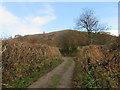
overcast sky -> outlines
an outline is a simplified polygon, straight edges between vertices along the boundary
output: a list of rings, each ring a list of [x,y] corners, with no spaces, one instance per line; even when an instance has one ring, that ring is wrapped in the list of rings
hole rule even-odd
[[[118,3],[116,2],[55,2],[48,2],[50,3],[44,2],[45,3],[39,2],[13,2],[5,2],[0,4],[0,35],[3,36],[13,36],[17,34],[23,35],[32,34],[36,34],[46,32],[50,32],[67,29],[73,29],[74,25],[75,27],[75,22],[77,18],[82,13],[82,9],[85,8],[89,8],[93,10],[100,21],[100,22],[104,24],[109,24],[107,25],[111,26],[111,30],[109,30],[107,31],[112,33],[110,34],[118,35]]]

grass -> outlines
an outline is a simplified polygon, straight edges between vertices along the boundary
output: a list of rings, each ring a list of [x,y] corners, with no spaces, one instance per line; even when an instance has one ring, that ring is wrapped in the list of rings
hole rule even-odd
[[[92,70],[88,72],[85,72],[83,68],[82,69],[82,65],[81,61],[77,61],[77,65],[75,69],[75,73],[74,78],[75,82],[74,83],[74,87],[81,88],[100,88],[98,87],[100,86],[96,85],[97,81],[93,76],[92,73],[93,75],[94,69],[93,67]]]
[[[79,56],[70,56],[74,59],[75,59]]]
[[[114,77],[111,77],[107,75],[105,75],[108,71],[105,71],[102,67],[102,71],[97,71],[100,69],[92,67],[89,71],[85,71],[82,66],[84,65],[80,62],[82,61],[77,61],[76,64],[75,72],[74,77],[73,81],[74,80],[73,84],[75,88],[108,88],[110,84],[111,81],[112,85],[112,88],[117,88],[117,86],[119,86],[117,82],[115,86],[113,79],[115,79],[115,75]],[[101,77],[99,76],[95,77],[97,76],[93,76],[96,75],[94,74],[99,75],[97,74],[102,75]],[[117,75],[119,74],[118,72]],[[104,73],[104,76],[103,74]]]
[[[113,73],[113,76],[110,76],[109,72],[104,70],[104,68],[102,68],[102,71],[97,71],[100,69],[98,68],[93,68],[88,71],[84,71],[82,67],[80,67],[84,64],[81,65],[80,61],[78,62],[77,63],[75,74],[76,74],[74,78],[76,78],[74,80],[76,81],[74,85],[75,87],[80,88],[108,88],[111,84],[111,88],[118,88],[119,84],[120,85],[118,80],[120,79],[116,79],[116,77]]]
[[[3,84],[3,85],[8,87],[6,88],[24,88],[30,85],[31,84],[40,77],[54,68],[59,65],[62,61],[61,57],[57,57],[56,60],[52,60],[52,62],[45,62],[43,66],[38,70],[40,71],[36,71],[34,72],[29,76],[22,77],[19,81],[14,83],[10,83],[6,85],[7,84]]]
[[[61,79],[61,75],[56,74],[51,78],[52,84],[49,85],[49,88],[57,88],[57,86]]]

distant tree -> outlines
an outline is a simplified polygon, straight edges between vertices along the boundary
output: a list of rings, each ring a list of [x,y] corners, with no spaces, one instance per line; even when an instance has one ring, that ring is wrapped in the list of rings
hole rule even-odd
[[[99,21],[95,15],[93,10],[87,9],[83,9],[83,12],[77,20],[76,24],[76,28],[78,29],[82,29],[87,31],[88,33],[88,37],[90,40],[89,44],[92,44],[92,33],[95,32],[93,33],[97,32],[100,32],[106,30],[108,30],[110,28],[107,26],[99,23]]]

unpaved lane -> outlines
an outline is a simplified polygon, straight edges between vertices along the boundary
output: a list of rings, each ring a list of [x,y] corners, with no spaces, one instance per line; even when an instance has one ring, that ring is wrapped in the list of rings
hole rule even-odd
[[[60,82],[59,81],[59,86],[58,84],[57,88],[72,88],[72,82],[73,74],[75,66],[75,63],[72,59],[72,62],[68,69],[63,75]]]
[[[67,57],[63,57],[63,61],[64,60],[62,64],[61,64],[57,67],[45,75],[38,79],[38,80],[28,87],[29,88],[58,88],[56,87],[61,88],[71,88],[72,78],[75,65],[75,62],[71,59],[73,58]]]

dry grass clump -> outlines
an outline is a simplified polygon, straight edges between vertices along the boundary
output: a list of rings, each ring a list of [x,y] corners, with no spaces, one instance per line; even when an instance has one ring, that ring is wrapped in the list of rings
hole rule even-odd
[[[78,64],[80,61],[81,66],[80,66],[85,74],[86,73],[87,73],[87,77],[91,77],[89,79],[91,80],[88,80],[88,78],[85,80],[91,81],[87,83],[86,86],[91,87],[101,87],[116,88],[120,87],[120,58],[120,43],[117,42],[120,42],[120,37],[118,38],[112,43],[108,46],[89,46],[85,47],[80,51],[78,53],[78,62],[77,60]],[[84,84],[85,86],[85,83]]]
[[[22,79],[22,78],[26,76],[27,77],[29,76],[34,72],[40,71],[42,67],[42,70],[46,68],[50,67],[56,58],[57,57],[61,56],[60,52],[59,51],[56,47],[52,47],[47,45],[39,44],[31,44],[27,42],[24,42],[18,41],[14,39],[10,39],[8,40],[3,40],[2,43],[2,48],[4,51],[2,54],[2,60],[3,76],[3,83],[13,83],[17,82]]]

